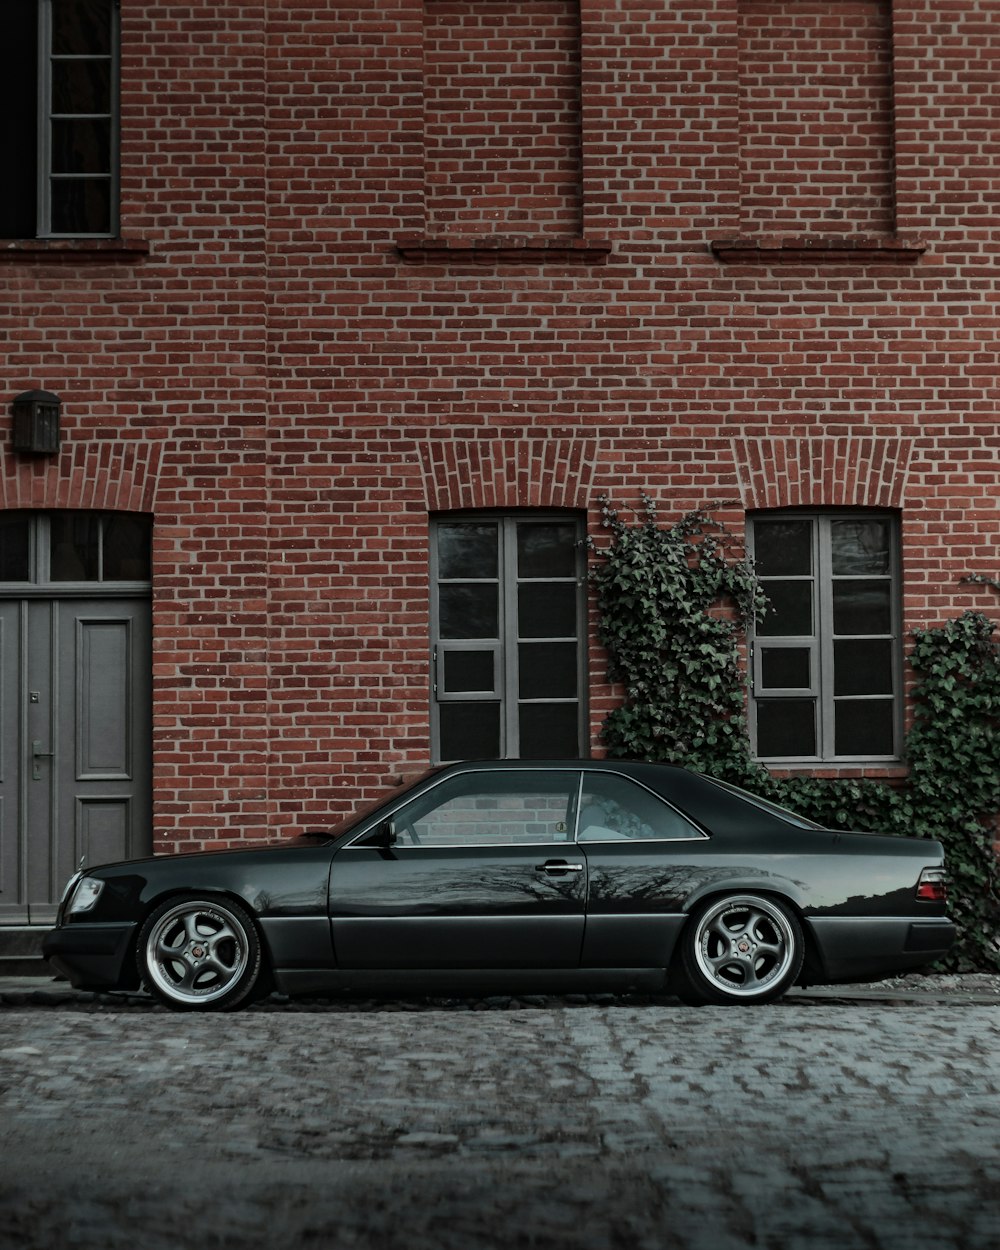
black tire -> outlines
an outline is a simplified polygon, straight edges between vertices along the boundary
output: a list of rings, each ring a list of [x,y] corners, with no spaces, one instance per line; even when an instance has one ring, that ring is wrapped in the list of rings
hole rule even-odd
[[[709,899],[694,911],[680,938],[679,969],[682,979],[680,994],[685,1001],[705,1005],[755,1004],[775,1001],[795,983],[802,968],[805,946],[801,925],[790,908],[771,896],[743,893]]]
[[[149,991],[172,1010],[230,1011],[249,1004],[262,971],[262,950],[254,922],[243,908],[232,901],[192,894],[170,898],[152,912],[141,929],[136,950],[139,976]]]

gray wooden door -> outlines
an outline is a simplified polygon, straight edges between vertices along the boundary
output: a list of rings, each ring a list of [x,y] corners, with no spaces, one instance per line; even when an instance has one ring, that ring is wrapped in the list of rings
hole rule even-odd
[[[67,598],[0,599],[0,924],[51,924],[63,886],[83,856],[91,864],[145,854],[151,851],[150,604],[143,599]]]

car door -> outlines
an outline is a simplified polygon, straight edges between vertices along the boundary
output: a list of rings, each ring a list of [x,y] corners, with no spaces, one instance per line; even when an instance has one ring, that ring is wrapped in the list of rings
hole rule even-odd
[[[588,895],[586,935],[581,964],[586,967],[666,967],[679,932],[686,921],[685,902],[696,889],[715,876],[724,878],[728,869],[712,851],[711,839],[684,814],[632,778],[608,771],[587,770],[583,773],[577,836],[588,863]]]
[[[350,969],[570,968],[580,965],[587,884],[586,860],[573,840],[580,772],[572,769],[472,769],[434,781],[337,853],[332,864],[329,901],[337,967]]]

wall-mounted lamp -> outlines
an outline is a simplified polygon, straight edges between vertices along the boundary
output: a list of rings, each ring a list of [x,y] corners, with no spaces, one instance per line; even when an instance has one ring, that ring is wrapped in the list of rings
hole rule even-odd
[[[53,455],[59,452],[60,432],[59,423],[61,402],[55,394],[41,390],[33,390],[21,394],[14,399],[11,408],[13,419],[12,445],[15,452],[39,455]]]

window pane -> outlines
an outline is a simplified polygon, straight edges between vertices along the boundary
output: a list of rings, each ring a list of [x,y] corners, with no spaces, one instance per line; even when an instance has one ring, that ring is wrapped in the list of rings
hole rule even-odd
[[[447,651],[443,657],[443,689],[445,693],[495,693],[495,653],[491,651]]]
[[[108,178],[84,178],[80,179],[53,179],[51,183],[51,226],[53,233],[70,235],[109,234],[111,229],[111,184]]]
[[[519,695],[522,699],[565,698],[575,698],[577,694],[578,671],[576,643],[527,643],[519,645]]]
[[[886,519],[853,519],[831,522],[832,568],[833,575],[856,574],[888,574],[890,570],[890,522]]]
[[[518,611],[518,625],[519,635],[524,638],[534,638],[575,637],[577,625],[577,589],[574,583],[530,583],[519,586]]]
[[[0,581],[28,581],[30,576],[29,549],[29,518],[22,514],[0,514]]]
[[[78,61],[54,61],[52,67],[52,112],[58,114],[109,114],[111,110],[111,64],[109,59]]]
[[[568,772],[550,777],[517,773],[502,777],[462,777],[444,785],[397,814],[397,826],[412,825],[422,846],[521,844],[541,844],[568,840],[568,818],[571,787],[576,775]]]
[[[757,718],[757,752],[762,757],[806,758],[816,754],[815,700],[794,699],[768,699],[758,701],[756,706]]]
[[[439,567],[439,577],[443,579],[476,578],[496,578],[498,574],[498,527],[496,522],[486,523],[458,523],[437,526],[437,544]]]
[[[771,648],[762,648],[761,657],[761,686],[766,689],[809,689],[811,685],[811,651],[807,648]]]
[[[52,51],[56,54],[109,54],[111,50],[111,24],[112,0],[52,0]]]
[[[812,581],[791,582],[769,581],[763,584],[763,589],[769,600],[768,610],[763,620],[758,626],[757,633],[762,636],[809,636],[813,634]]]
[[[572,523],[522,523],[517,526],[518,576],[522,578],[574,577],[576,573],[576,526]]]
[[[110,172],[110,120],[54,120],[51,125],[52,147],[51,170],[55,174],[87,173],[92,174]]]
[[[754,555],[756,568],[760,576],[776,576],[809,575],[812,571],[812,520],[759,520],[754,523]]]
[[[577,836],[580,841],[602,841],[676,839],[692,839],[701,837],[700,831],[679,813],[645,789],[620,777],[585,774]]]
[[[52,581],[96,581],[99,577],[100,516],[96,513],[64,513],[52,515],[50,522],[50,575]]]
[[[579,712],[577,702],[552,704],[522,704],[519,709],[519,757],[526,759],[545,759],[576,758],[579,754]]]
[[[834,642],[834,695],[891,694],[893,689],[892,672],[892,643],[888,640],[854,640]]]
[[[116,514],[105,517],[103,545],[103,581],[133,580],[140,581],[150,580],[151,574],[150,542],[151,528],[149,518],[124,514]]]
[[[837,701],[835,708],[835,735],[837,755],[880,756],[890,756],[894,754],[894,725],[893,704],[890,700]]]
[[[435,565],[435,644],[439,649],[435,760],[512,755],[534,758],[557,755],[577,758],[580,748],[580,588],[577,581],[579,526],[573,517],[532,520],[523,515],[492,519],[488,516],[443,519],[434,523]]]
[[[446,639],[475,638],[497,638],[499,633],[498,588],[496,584],[468,584],[464,585],[440,585],[439,590],[440,636]]]
[[[500,705],[494,702],[490,703],[459,702],[439,704],[441,760],[486,759],[498,758],[500,754]]]
[[[835,634],[889,634],[892,628],[890,592],[889,580],[872,581],[852,580],[833,582],[833,614]]]
[[[8,51],[0,81],[0,150],[3,154],[4,170],[4,193],[0,195],[0,238],[32,238],[37,232],[36,201],[37,165],[38,25],[37,0],[2,0],[2,24],[4,41]]]

